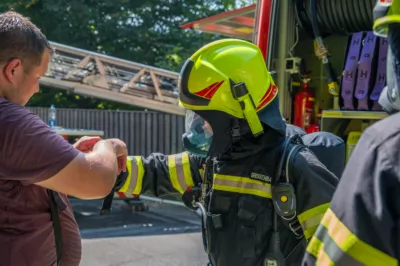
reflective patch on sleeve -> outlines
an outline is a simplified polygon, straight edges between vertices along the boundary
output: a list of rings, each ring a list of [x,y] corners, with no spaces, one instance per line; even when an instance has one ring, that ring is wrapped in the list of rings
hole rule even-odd
[[[306,211],[298,215],[298,219],[303,231],[306,240],[309,240],[314,234],[324,215],[326,211],[329,207],[330,203],[326,203],[313,208]]]
[[[232,176],[226,175],[215,174],[214,176],[213,189],[223,191],[235,193],[248,194],[266,198],[272,198],[271,193],[271,185],[260,181],[251,179],[247,177]]]
[[[120,192],[118,194],[124,193],[126,197],[130,197],[133,195],[138,195],[141,193],[144,174],[144,169],[143,165],[142,158],[141,156],[129,156],[128,158],[127,165],[127,169],[129,174],[124,185],[122,187],[118,192]]]
[[[320,225],[311,240],[307,248],[307,252],[316,258],[316,265],[349,265],[392,266],[397,266],[397,260],[381,251],[369,245],[361,240],[348,229],[337,217],[331,209],[328,209],[322,220]],[[325,264],[327,260],[326,256],[330,258],[331,263]]]
[[[176,190],[182,194],[186,191],[188,187],[194,187],[193,179],[191,173],[190,166],[190,162],[188,153],[184,152],[184,153],[173,155],[168,155],[168,165],[170,180],[173,186]]]

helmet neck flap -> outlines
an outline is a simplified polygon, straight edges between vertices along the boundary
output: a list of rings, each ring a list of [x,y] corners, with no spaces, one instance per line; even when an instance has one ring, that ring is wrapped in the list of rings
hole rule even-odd
[[[246,120],[236,118],[220,111],[212,111],[206,110],[202,111],[196,110],[194,112],[208,122],[212,128],[213,134],[211,142],[208,151],[199,149],[194,144],[190,142],[186,133],[183,136],[183,143],[186,150],[198,156],[225,159],[236,159],[245,157],[259,152],[269,147],[279,144],[283,139],[286,133],[286,126],[279,111],[278,99],[276,98],[273,102],[258,114],[260,120],[263,128],[263,135],[254,136]]]

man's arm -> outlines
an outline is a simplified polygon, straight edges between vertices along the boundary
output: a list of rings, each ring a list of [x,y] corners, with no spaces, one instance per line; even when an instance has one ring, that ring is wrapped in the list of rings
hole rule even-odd
[[[108,194],[114,184],[117,174],[117,164],[115,148],[110,141],[102,141],[96,144],[93,152],[86,154],[81,153],[52,130],[38,117],[19,105],[9,103],[8,108],[3,108],[0,117],[1,121],[0,134],[0,178],[4,180],[18,180],[24,185],[36,184],[62,193],[85,199],[96,198],[101,198]]]
[[[399,237],[398,224],[400,186],[398,177],[398,165],[391,163],[392,158],[388,158],[385,149],[376,147],[371,141],[372,137],[365,132],[359,141],[344,171],[337,189],[333,197],[331,204],[309,244],[302,265],[368,265],[372,266],[381,265],[399,265],[395,257],[399,257],[398,242]]]
[[[83,153],[79,152],[77,156],[65,167],[59,172],[50,178],[35,184],[63,193],[80,198],[88,199],[97,198],[101,198],[107,195],[114,185],[118,174],[118,167],[116,151],[112,140],[104,140],[95,144],[92,152],[88,153]]]
[[[295,159],[291,168],[293,172],[297,203],[297,218],[303,230],[304,235],[307,241],[311,238],[315,231],[324,214],[328,208],[332,197],[338,183],[338,178],[331,172],[307,149],[302,149]]]
[[[185,152],[177,154],[171,155],[166,155],[158,153],[151,154],[147,157],[137,156],[129,156],[127,166],[128,174],[123,185],[120,186],[118,193],[123,193],[125,197],[132,197],[140,194],[144,194],[159,197],[175,194],[181,194],[189,188],[194,186],[201,181],[201,159],[198,157]]]

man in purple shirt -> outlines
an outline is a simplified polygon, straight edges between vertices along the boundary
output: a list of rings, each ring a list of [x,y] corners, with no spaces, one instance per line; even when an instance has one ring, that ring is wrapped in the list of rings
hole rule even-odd
[[[83,199],[103,198],[113,189],[118,174],[125,169],[127,154],[126,145],[118,139],[102,140],[94,138],[83,138],[74,146],[69,144],[61,137],[55,133],[38,117],[27,110],[24,106],[39,89],[39,80],[46,72],[52,53],[52,48],[41,31],[26,18],[15,12],[0,13],[0,266],[54,266],[61,260],[63,266],[78,266],[81,258],[81,243],[79,230],[66,194]],[[51,214],[53,206],[59,220],[61,249],[56,249],[56,241],[52,222],[55,216]]]

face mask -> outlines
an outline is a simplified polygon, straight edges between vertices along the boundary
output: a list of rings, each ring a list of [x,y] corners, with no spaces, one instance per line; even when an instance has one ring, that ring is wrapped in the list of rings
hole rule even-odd
[[[192,111],[191,110],[187,110],[185,122],[185,131],[186,131],[183,135],[183,140],[184,148],[189,152],[195,155],[202,157],[206,157],[210,146],[211,145],[213,132],[211,127],[209,123],[207,122],[201,117]]]

